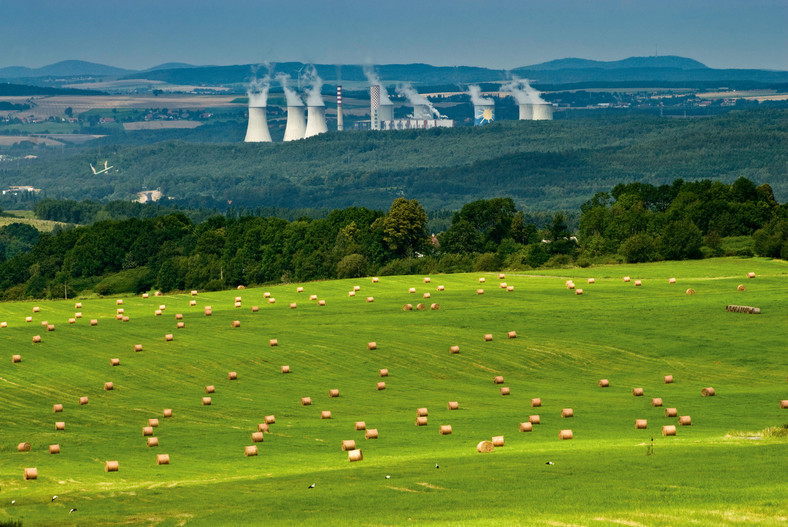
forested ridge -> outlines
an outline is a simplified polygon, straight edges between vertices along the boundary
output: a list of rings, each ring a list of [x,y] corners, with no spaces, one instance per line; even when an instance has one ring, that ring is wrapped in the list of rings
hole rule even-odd
[[[428,210],[457,209],[473,199],[511,196],[517,206],[530,210],[569,210],[621,182],[668,183],[678,178],[688,180],[708,179],[731,183],[741,176],[769,184],[778,200],[788,199],[788,109],[736,110],[726,115],[695,119],[663,119],[645,116],[592,118],[560,121],[500,121],[484,127],[380,132],[334,132],[291,143],[253,144],[242,143],[200,144],[172,141],[140,146],[105,145],[62,156],[0,167],[0,183],[8,185],[31,185],[43,189],[43,196],[61,199],[128,199],[140,190],[158,188],[182,207],[227,207],[229,203],[240,207],[339,208],[354,206],[385,208],[398,196],[414,197]],[[102,175],[91,175],[88,164],[107,158],[118,168]],[[227,139],[240,141],[245,127],[239,123],[236,135]]]
[[[41,217],[91,218],[99,221],[85,226],[40,233],[28,225],[12,224],[0,229],[0,290],[5,300],[33,297],[61,298],[94,292],[103,295],[159,289],[163,291],[197,289],[215,290],[235,286],[361,276],[445,272],[516,270],[544,267],[586,266],[596,263],[672,260],[728,255],[788,258],[788,205],[777,202],[770,186],[739,177],[732,185],[710,180],[688,182],[677,180],[662,186],[640,183],[621,183],[582,204],[578,230],[569,229],[564,213],[555,213],[546,225],[539,225],[509,197],[469,201],[453,214],[449,226],[434,236],[427,230],[428,214],[416,199],[395,198],[387,212],[360,207],[333,210],[319,220],[305,217],[288,220],[271,216],[211,216],[197,222],[178,211],[119,204],[110,207],[72,202],[41,201],[35,212]],[[127,219],[100,220],[103,214]]]

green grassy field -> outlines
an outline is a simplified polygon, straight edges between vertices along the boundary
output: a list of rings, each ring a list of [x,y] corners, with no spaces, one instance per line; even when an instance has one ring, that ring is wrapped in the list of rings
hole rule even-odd
[[[788,398],[788,262],[726,258],[713,260],[512,273],[500,280],[495,272],[432,276],[428,285],[419,277],[388,277],[308,283],[239,291],[126,298],[83,299],[82,318],[69,325],[75,301],[0,303],[2,355],[0,359],[0,521],[19,521],[26,525],[352,525],[435,524],[480,525],[788,525],[788,438],[761,431],[788,423],[788,409],[780,409],[780,400]],[[269,414],[277,416],[254,458],[243,456],[259,423]],[[662,437],[661,428],[678,422],[663,415],[666,406],[692,418],[692,426],[679,426],[676,437]],[[147,447],[142,430],[150,418],[158,418],[158,447]],[[486,454],[476,453],[476,443],[503,434],[506,445]],[[365,459],[351,464],[340,443],[353,438]],[[760,316],[725,312],[727,303],[761,307]],[[440,310],[402,311],[403,304],[440,302]],[[532,432],[519,432],[519,424],[535,413],[542,417]],[[365,440],[354,421],[379,430],[379,439]],[[414,427],[417,408],[428,407],[428,426]],[[200,404],[206,385],[215,385],[211,407]],[[570,277],[585,293],[579,297],[563,285]],[[25,467],[37,467],[37,480],[23,480]],[[104,472],[106,460],[118,460],[119,472]],[[574,431],[570,442],[557,439],[562,428]],[[156,454],[169,454],[170,465],[156,465]],[[635,430],[635,419],[648,419],[648,429]],[[452,425],[452,435],[439,435],[439,425]],[[30,442],[32,451],[16,452],[19,442]],[[182,313],[186,328],[176,329],[176,313]],[[575,410],[573,418],[560,418],[563,407]],[[715,397],[701,397],[702,387],[716,390]],[[652,397],[662,397],[665,407],[651,407]],[[48,454],[49,444],[60,444],[61,454]],[[131,320],[115,321],[118,306]],[[313,294],[327,302],[322,308],[308,298]],[[270,291],[276,302],[267,304],[262,292]],[[610,388],[597,387],[600,378],[609,378]],[[300,406],[301,397],[312,397],[312,406]],[[447,401],[458,401],[459,410],[447,410]],[[636,386],[644,388],[644,397],[632,397]],[[65,421],[65,431],[55,431],[55,421]],[[514,287],[511,293],[499,287],[501,280]],[[324,409],[333,412],[330,420],[319,418]],[[234,308],[234,296],[242,296],[242,307]],[[339,389],[340,397],[329,398],[329,389]],[[654,455],[645,455],[653,437]],[[49,333],[41,321],[57,326]],[[530,407],[537,396],[543,406]]]

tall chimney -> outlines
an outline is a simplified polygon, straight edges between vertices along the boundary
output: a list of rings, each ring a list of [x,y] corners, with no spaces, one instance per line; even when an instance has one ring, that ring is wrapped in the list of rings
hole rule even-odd
[[[337,89],[337,131],[343,131],[342,95],[342,86],[338,84]]]
[[[371,112],[371,130],[380,130],[380,85],[371,85],[370,88]]]

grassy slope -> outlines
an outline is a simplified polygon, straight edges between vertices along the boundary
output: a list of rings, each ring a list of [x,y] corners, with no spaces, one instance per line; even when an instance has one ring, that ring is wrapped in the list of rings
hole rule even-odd
[[[693,521],[700,525],[747,523],[778,525],[788,522],[785,439],[748,440],[725,437],[730,430],[756,430],[788,422],[788,411],[779,409],[779,400],[787,398],[786,303],[788,265],[781,261],[720,259],[700,262],[647,264],[507,275],[512,294],[499,288],[496,274],[486,274],[485,295],[475,295],[478,274],[435,276],[428,286],[415,277],[383,277],[378,285],[366,279],[309,283],[299,295],[293,285],[270,288],[277,304],[264,304],[261,290],[200,294],[193,308],[188,295],[124,299],[130,323],[115,322],[115,299],[86,299],[77,325],[65,324],[74,307],[70,301],[38,303],[42,310],[26,325],[33,303],[1,304],[0,317],[10,327],[0,330],[3,410],[0,414],[0,520],[17,519],[38,525],[92,524],[229,525],[276,522],[304,525],[429,523],[583,525],[674,525]],[[661,438],[661,425],[676,422],[648,403],[656,395],[694,421],[674,438]],[[243,458],[243,448],[266,413],[278,417],[256,458]],[[160,417],[160,447],[148,449],[140,431],[150,417]],[[424,291],[443,306],[440,311],[402,312],[403,303],[417,303]],[[342,439],[355,439],[364,450],[364,462],[351,464],[339,447]],[[507,445],[486,456],[475,453],[476,442],[503,434]],[[726,313],[729,302],[762,307],[760,316]],[[380,439],[367,441],[352,425],[358,419],[380,430]],[[531,433],[518,433],[518,423],[539,412],[543,422]],[[416,407],[429,407],[429,427],[414,427]],[[212,407],[200,406],[204,385],[216,384]],[[501,374],[513,394],[503,398],[491,378]],[[576,297],[562,285],[571,276],[587,293]],[[374,390],[382,366],[390,369],[386,391]],[[25,482],[20,475],[25,467],[38,466],[39,480]],[[155,466],[156,453],[169,453],[172,465]],[[559,429],[573,428],[575,440],[558,441]],[[119,473],[104,473],[103,462],[119,460]],[[641,289],[620,281],[625,274],[644,281]],[[174,313],[183,313],[187,328],[175,331]],[[655,456],[644,456],[650,435],[655,434]],[[323,309],[307,299],[313,292],[328,301]],[[634,430],[635,418],[648,418],[649,430]],[[704,385],[718,390],[714,399],[699,396]],[[439,424],[452,424],[453,435],[438,436]],[[15,452],[19,441],[31,442],[33,452]],[[59,442],[62,454],[49,456],[46,445]],[[42,332],[41,319],[57,325],[55,333]],[[559,418],[563,407],[574,408],[573,420]],[[530,398],[542,397],[543,408],[530,409]],[[353,284],[362,285],[357,298],[346,296]],[[602,376],[612,381],[609,390],[596,387]],[[152,316],[159,303],[167,305],[164,317]],[[460,411],[447,411],[448,400],[459,400]],[[235,294],[244,297],[242,309],[232,308]],[[635,386],[643,386],[646,397],[631,397]],[[63,414],[51,414],[52,403],[65,405]],[[173,408],[173,419],[161,419],[162,408]],[[66,421],[66,432],[54,432],[57,420]],[[213,305],[213,317],[203,317],[202,306]],[[299,406],[302,396],[312,396],[313,406]],[[673,385],[661,384],[667,372],[677,379]],[[325,409],[333,411],[332,421],[318,419]],[[114,381],[115,391],[103,392],[104,381]],[[340,388],[340,398],[328,399],[330,388]],[[91,397],[87,407],[76,404],[80,395]],[[35,333],[44,337],[40,346],[29,343]],[[122,366],[110,368],[109,358],[120,357]],[[448,354],[452,343],[461,346],[460,355]],[[23,363],[11,364],[13,353],[22,353]],[[238,371],[238,381],[227,381],[227,371]],[[365,350],[370,340],[378,341],[378,351]],[[283,363],[293,368],[288,376],[278,372]],[[484,333],[494,333],[494,342],[482,342]],[[131,351],[136,342],[145,346],[141,354]],[[749,270],[759,274],[753,281],[743,278]],[[176,340],[165,344],[163,335],[172,332]],[[279,338],[279,347],[268,347],[269,338]],[[230,329],[230,320],[241,320],[241,328]],[[88,327],[89,318],[99,318],[98,327]],[[509,330],[517,330],[518,339],[506,339]],[[735,291],[743,281],[748,291]]]
[[[54,230],[55,226],[59,225],[65,227],[71,225],[66,223],[53,221],[36,219],[31,211],[5,211],[12,216],[0,217],[0,228],[13,223],[22,223],[31,225],[41,232],[50,232]]]

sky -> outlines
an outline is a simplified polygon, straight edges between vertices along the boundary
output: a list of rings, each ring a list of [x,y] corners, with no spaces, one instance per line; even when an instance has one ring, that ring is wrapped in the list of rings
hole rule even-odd
[[[693,58],[713,68],[752,68],[788,70],[788,0],[274,0],[2,0],[0,11],[0,67],[15,66],[39,67],[63,60],[78,59],[131,69],[145,69],[165,62],[184,62],[197,65],[222,65],[293,61],[327,64],[379,64],[420,62],[443,66],[465,65],[507,69],[568,57],[613,61],[633,56],[676,55]]]

